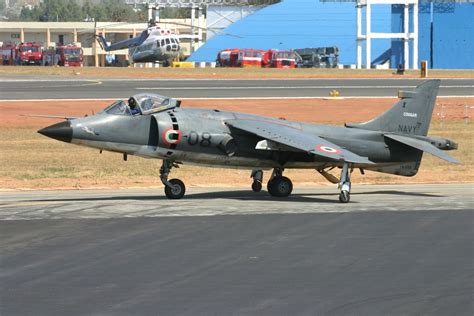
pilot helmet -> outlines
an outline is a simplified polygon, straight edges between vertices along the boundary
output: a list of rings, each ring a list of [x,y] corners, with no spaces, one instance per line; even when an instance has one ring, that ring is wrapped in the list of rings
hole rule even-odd
[[[130,108],[135,108],[137,105],[136,100],[132,97],[131,96],[128,100],[128,104]]]

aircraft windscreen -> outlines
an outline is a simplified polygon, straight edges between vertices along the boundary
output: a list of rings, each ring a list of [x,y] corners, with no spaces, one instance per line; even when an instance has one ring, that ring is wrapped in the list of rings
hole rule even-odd
[[[118,100],[104,110],[106,113],[116,115],[130,115],[129,108],[126,103],[122,100]]]
[[[137,103],[138,107],[131,109],[129,104],[124,100],[118,100],[103,110],[106,114],[120,115],[129,115],[146,114],[150,114],[159,112],[163,111],[179,106],[179,102],[173,99],[168,98],[163,96],[152,94],[139,94],[132,97]]]
[[[156,95],[143,95],[139,96],[135,96],[136,99],[143,113],[145,113],[158,112],[166,109],[169,108],[170,103],[170,99],[162,96]]]

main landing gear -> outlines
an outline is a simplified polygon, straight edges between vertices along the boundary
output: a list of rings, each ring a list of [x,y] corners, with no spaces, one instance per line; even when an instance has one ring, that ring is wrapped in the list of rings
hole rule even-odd
[[[170,172],[173,167],[180,167],[175,163],[168,160],[164,160],[160,169],[160,178],[165,187],[164,191],[167,198],[172,199],[180,199],[184,196],[186,188],[182,181],[178,179],[174,179],[168,180],[168,176]]]
[[[339,186],[340,191],[339,200],[342,203],[348,203],[350,200],[350,193],[351,187],[350,176],[349,165],[346,161],[343,165],[341,173],[340,181]]]
[[[286,197],[290,195],[293,189],[293,185],[290,179],[282,175],[283,169],[279,168],[275,168],[270,179],[267,184],[267,190],[271,196],[278,197]],[[252,189],[255,192],[260,192],[262,188],[263,176],[263,170],[252,170],[251,178],[253,178]]]
[[[291,193],[293,189],[293,185],[290,179],[282,175],[284,169],[274,168],[272,175],[270,179],[267,184],[267,189],[270,195],[277,197],[288,197]]]

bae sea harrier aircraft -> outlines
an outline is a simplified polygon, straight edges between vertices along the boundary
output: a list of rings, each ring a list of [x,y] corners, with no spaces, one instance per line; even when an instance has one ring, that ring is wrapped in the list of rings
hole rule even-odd
[[[91,116],[76,118],[68,118],[64,121],[39,130],[41,134],[61,141],[124,154],[124,160],[129,155],[161,159],[160,177],[167,197],[171,199],[181,199],[185,193],[185,185],[180,179],[168,179],[171,169],[185,163],[216,167],[243,168],[251,169],[252,189],[257,192],[262,189],[263,170],[273,170],[267,185],[268,194],[278,198],[290,196],[293,188],[291,180],[283,175],[286,169],[295,168],[314,169],[332,183],[337,184],[340,191],[339,200],[343,203],[349,202],[351,187],[350,175],[354,169],[359,169],[363,175],[365,171],[374,171],[410,177],[417,173],[424,151],[452,163],[460,163],[443,151],[457,149],[457,144],[451,140],[427,135],[440,82],[432,79],[423,83],[410,92],[399,91],[399,101],[383,114],[365,123],[347,124],[343,127],[309,124],[247,114],[221,111],[217,109],[201,109],[181,108],[178,100],[154,94],[137,94],[127,100],[117,100],[101,112]],[[335,168],[341,168],[339,179],[328,171]]]

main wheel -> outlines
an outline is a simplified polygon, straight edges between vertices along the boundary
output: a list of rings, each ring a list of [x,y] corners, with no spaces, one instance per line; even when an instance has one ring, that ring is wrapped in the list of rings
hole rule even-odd
[[[348,203],[350,200],[350,192],[345,190],[342,190],[339,196],[339,201],[342,203]]]
[[[252,190],[255,192],[260,192],[262,188],[262,183],[258,181],[253,181],[252,186]]]
[[[292,191],[293,187],[291,180],[286,177],[281,176],[273,178],[271,181],[269,181],[267,186],[269,194],[276,197],[286,197],[290,195]]]
[[[165,187],[164,192],[165,190],[165,195],[170,199],[180,199],[184,196],[185,192],[185,186],[183,182],[181,180],[177,179],[172,179],[168,181],[172,184],[172,187],[166,186]]]

